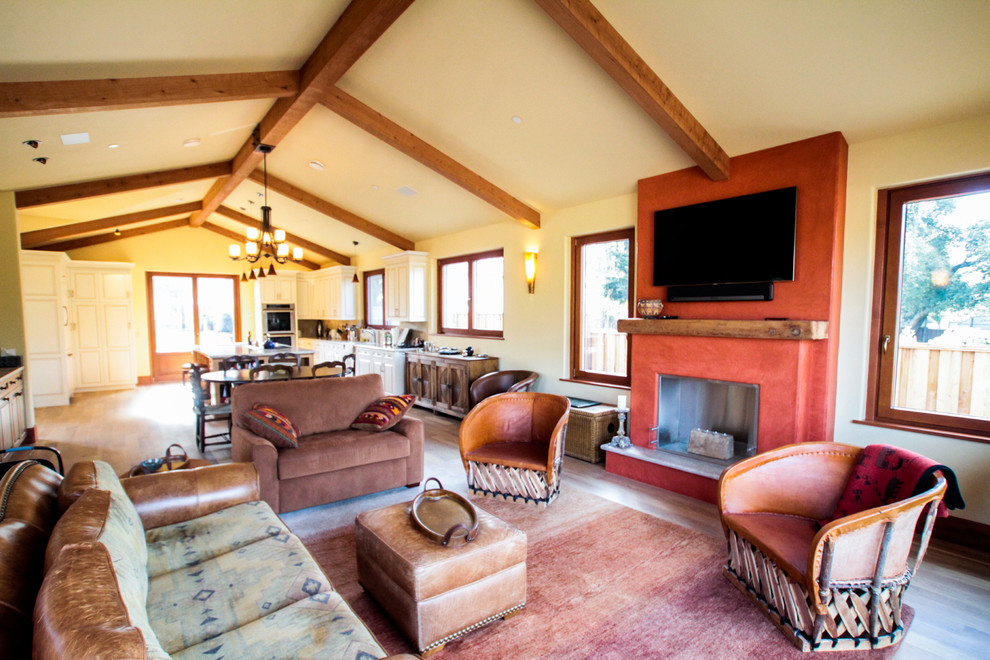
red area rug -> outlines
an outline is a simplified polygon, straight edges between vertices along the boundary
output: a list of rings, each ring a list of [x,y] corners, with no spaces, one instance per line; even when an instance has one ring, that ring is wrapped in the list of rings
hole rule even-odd
[[[796,649],[721,573],[725,551],[724,542],[571,488],[545,510],[522,504],[471,497],[475,504],[528,533],[528,602],[522,613],[506,621],[498,621],[453,641],[432,657],[482,660],[507,658],[528,659],[747,658],[810,658]],[[297,532],[342,595],[390,653],[415,652],[408,641],[357,582],[353,525],[320,531],[307,524]],[[883,650],[828,653],[826,658],[884,658],[892,656],[897,646]],[[905,625],[909,625],[913,612],[905,606]]]

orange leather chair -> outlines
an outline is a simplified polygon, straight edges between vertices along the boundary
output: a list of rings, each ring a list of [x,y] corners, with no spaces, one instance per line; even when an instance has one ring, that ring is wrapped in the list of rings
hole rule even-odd
[[[507,392],[524,391],[530,391],[533,384],[539,377],[539,373],[523,370],[507,370],[487,373],[481,376],[471,383],[470,390],[471,405],[475,406],[481,401],[495,394]]]
[[[819,521],[830,519],[861,452],[860,447],[830,442],[793,444],[769,451],[732,465],[723,472],[719,484],[720,519],[728,540],[729,556],[723,571],[727,578],[754,602],[795,645],[804,651],[882,648],[899,642],[905,631],[901,622],[901,598],[926,551],[938,503],[946,491],[946,480],[937,472],[928,489],[910,498],[843,517],[820,526]],[[910,565],[912,544],[919,518],[922,522],[920,544]]]
[[[476,494],[505,497],[546,506],[558,496],[566,428],[570,403],[566,397],[546,393],[514,392],[495,395],[485,399],[470,411],[461,424],[459,436],[460,453],[471,491]]]

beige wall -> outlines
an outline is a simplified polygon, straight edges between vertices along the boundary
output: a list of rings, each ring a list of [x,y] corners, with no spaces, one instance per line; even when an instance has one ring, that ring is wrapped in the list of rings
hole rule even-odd
[[[0,192],[0,280],[3,284],[0,288],[0,332],[0,347],[15,350],[18,355],[24,356],[26,345],[21,296],[19,254],[20,240],[14,192]]]
[[[247,271],[244,262],[232,262],[226,254],[230,239],[204,229],[180,228],[69,251],[68,256],[74,260],[131,262],[136,264],[133,274],[134,328],[137,350],[137,372],[139,377],[151,375],[146,282],[147,271],[216,274],[239,274]],[[254,282],[240,284],[241,300],[242,334],[245,339],[249,328],[253,333],[254,305]],[[277,267],[284,271],[299,270],[294,264]]]
[[[461,349],[470,345],[477,351],[500,357],[500,369],[528,369],[540,373],[537,390],[614,403],[616,396],[625,390],[562,382],[568,371],[570,237],[636,225],[637,196],[632,193],[543,215],[540,230],[528,229],[513,221],[507,221],[481,228],[416,243],[416,249],[430,253],[430,268],[428,285],[429,341]],[[448,337],[434,334],[436,328],[436,259],[493,249],[503,247],[505,261],[504,340]],[[539,253],[534,294],[529,294],[524,275],[523,252],[536,249]],[[383,267],[383,262],[377,257],[363,257],[356,264],[360,271]]]
[[[990,169],[990,115],[943,126],[850,145],[849,155],[843,285],[841,312],[835,440],[862,446],[875,443],[893,444],[923,454],[951,467],[958,476],[967,508],[952,515],[990,525],[990,445],[931,435],[912,433],[854,424],[852,420],[863,419],[865,410],[869,331],[871,322],[876,200],[878,189]]]

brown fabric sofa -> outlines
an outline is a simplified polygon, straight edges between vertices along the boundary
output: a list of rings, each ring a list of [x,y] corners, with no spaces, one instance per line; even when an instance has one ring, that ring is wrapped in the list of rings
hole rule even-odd
[[[367,405],[384,395],[382,380],[378,373],[354,377],[305,379],[245,384],[235,388],[232,394],[232,461],[254,463],[260,476],[261,498],[279,513],[291,511],[403,486],[416,487],[423,480],[424,460],[424,426],[422,421],[406,416],[391,429],[381,432],[353,430],[348,427]],[[285,415],[300,429],[299,448],[278,448],[243,425],[243,415],[257,403],[265,404]]]
[[[8,472],[0,482],[3,506],[0,511],[0,657],[48,659],[236,657],[240,658],[313,657],[355,660],[388,655],[340,596],[301,543],[268,506],[259,500],[257,471],[249,464],[220,465],[119,480],[105,462],[77,462],[64,480],[51,470],[32,463]]]

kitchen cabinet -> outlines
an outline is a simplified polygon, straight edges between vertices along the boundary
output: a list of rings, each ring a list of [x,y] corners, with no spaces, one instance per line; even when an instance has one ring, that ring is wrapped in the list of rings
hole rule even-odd
[[[72,372],[73,358],[71,346],[67,264],[71,261],[63,252],[21,251],[20,258],[21,288],[26,340],[26,362],[35,407],[68,405],[74,384]]]
[[[387,256],[382,258],[385,263],[385,310],[387,325],[396,325],[399,321],[418,322],[426,321],[426,289],[428,256],[426,252],[406,251],[399,254]]]
[[[336,266],[300,276],[300,282],[304,281],[308,282],[310,300],[307,318],[348,321],[357,319],[354,277],[357,268],[349,266]],[[303,292],[300,287],[300,297]]]
[[[296,304],[296,277],[294,273],[263,277],[255,280],[255,298],[256,306],[263,304]]]
[[[296,315],[297,319],[310,319],[319,318],[313,314],[313,284],[311,279],[305,273],[297,277],[296,288]]]
[[[0,449],[8,449],[20,445],[24,440],[26,428],[25,400],[23,394],[23,384],[24,370],[22,366],[17,368],[2,370],[8,372],[0,377]]]
[[[354,345],[355,361],[355,375],[362,375],[372,373],[378,373],[382,377],[385,394],[396,395],[406,393],[405,382],[406,356],[404,351],[387,348],[358,345]]]
[[[494,357],[467,357],[455,355],[451,356],[420,352],[409,352],[406,357],[406,388],[408,392],[417,396],[416,405],[459,417],[464,417],[471,408],[470,395],[470,384],[484,374],[499,370],[499,359]]]
[[[70,325],[75,363],[76,390],[96,390],[130,388],[136,386],[136,344],[133,327],[132,272],[135,264],[110,262],[69,262],[68,269],[70,285],[69,294],[71,317]]]

